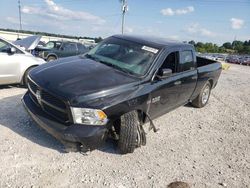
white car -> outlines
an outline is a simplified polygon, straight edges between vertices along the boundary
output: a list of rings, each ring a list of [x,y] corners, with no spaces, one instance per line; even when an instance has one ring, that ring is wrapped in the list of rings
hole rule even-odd
[[[31,69],[41,64],[46,63],[43,59],[36,57],[22,49],[22,48],[17,46],[12,43],[9,42],[2,38],[0,38],[0,85],[13,84],[21,84],[26,86],[27,82],[26,83],[28,73]],[[38,40],[34,40],[30,45],[31,46],[37,46],[33,44],[39,42]]]

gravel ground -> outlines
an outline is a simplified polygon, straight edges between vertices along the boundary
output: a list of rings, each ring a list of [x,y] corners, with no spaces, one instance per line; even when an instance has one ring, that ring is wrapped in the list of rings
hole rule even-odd
[[[115,146],[111,143],[107,143],[104,148],[92,152],[87,155],[79,153],[63,153],[63,147],[58,141],[36,126],[24,110],[20,101],[21,97],[26,90],[18,87],[1,87],[0,92],[0,182],[0,187],[117,187],[121,188],[128,187],[165,187],[170,183],[177,180],[187,182],[193,187],[201,188],[206,187],[230,187],[235,188],[250,187],[250,91],[250,67],[235,65],[231,65],[230,69],[222,73],[218,85],[213,91],[208,105],[202,109],[198,109],[188,106],[181,107],[155,120],[155,124],[161,130],[157,133],[147,132],[147,145],[136,150],[133,154],[123,155],[116,153]]]

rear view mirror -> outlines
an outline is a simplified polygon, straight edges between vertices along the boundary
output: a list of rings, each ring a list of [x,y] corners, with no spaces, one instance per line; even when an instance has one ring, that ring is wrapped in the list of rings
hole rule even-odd
[[[169,77],[171,74],[172,76],[172,69],[160,69],[157,74],[157,77],[161,79],[163,79]]]

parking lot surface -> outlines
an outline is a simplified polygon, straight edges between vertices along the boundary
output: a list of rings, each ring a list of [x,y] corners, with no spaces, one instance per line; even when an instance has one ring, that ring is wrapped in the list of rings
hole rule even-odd
[[[250,67],[237,65],[232,65],[228,71],[223,71],[217,86],[213,91],[208,105],[204,108],[198,109],[187,105],[169,113],[155,120],[155,125],[161,130],[157,133],[147,132],[147,145],[137,149],[133,154],[121,155],[116,152],[114,143],[108,142],[103,148],[90,152],[87,156],[80,153],[65,153],[63,146],[55,139],[37,126],[26,113],[21,103],[21,98],[26,89],[13,86],[0,87],[0,187],[120,187],[165,187],[170,183],[177,180],[187,182],[193,187],[201,188],[206,187],[250,187]]]

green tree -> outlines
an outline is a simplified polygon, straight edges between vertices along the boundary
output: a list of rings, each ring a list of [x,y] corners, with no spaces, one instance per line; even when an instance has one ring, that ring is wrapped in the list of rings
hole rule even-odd
[[[227,49],[232,49],[232,44],[229,42],[227,42],[222,45],[222,46]]]

